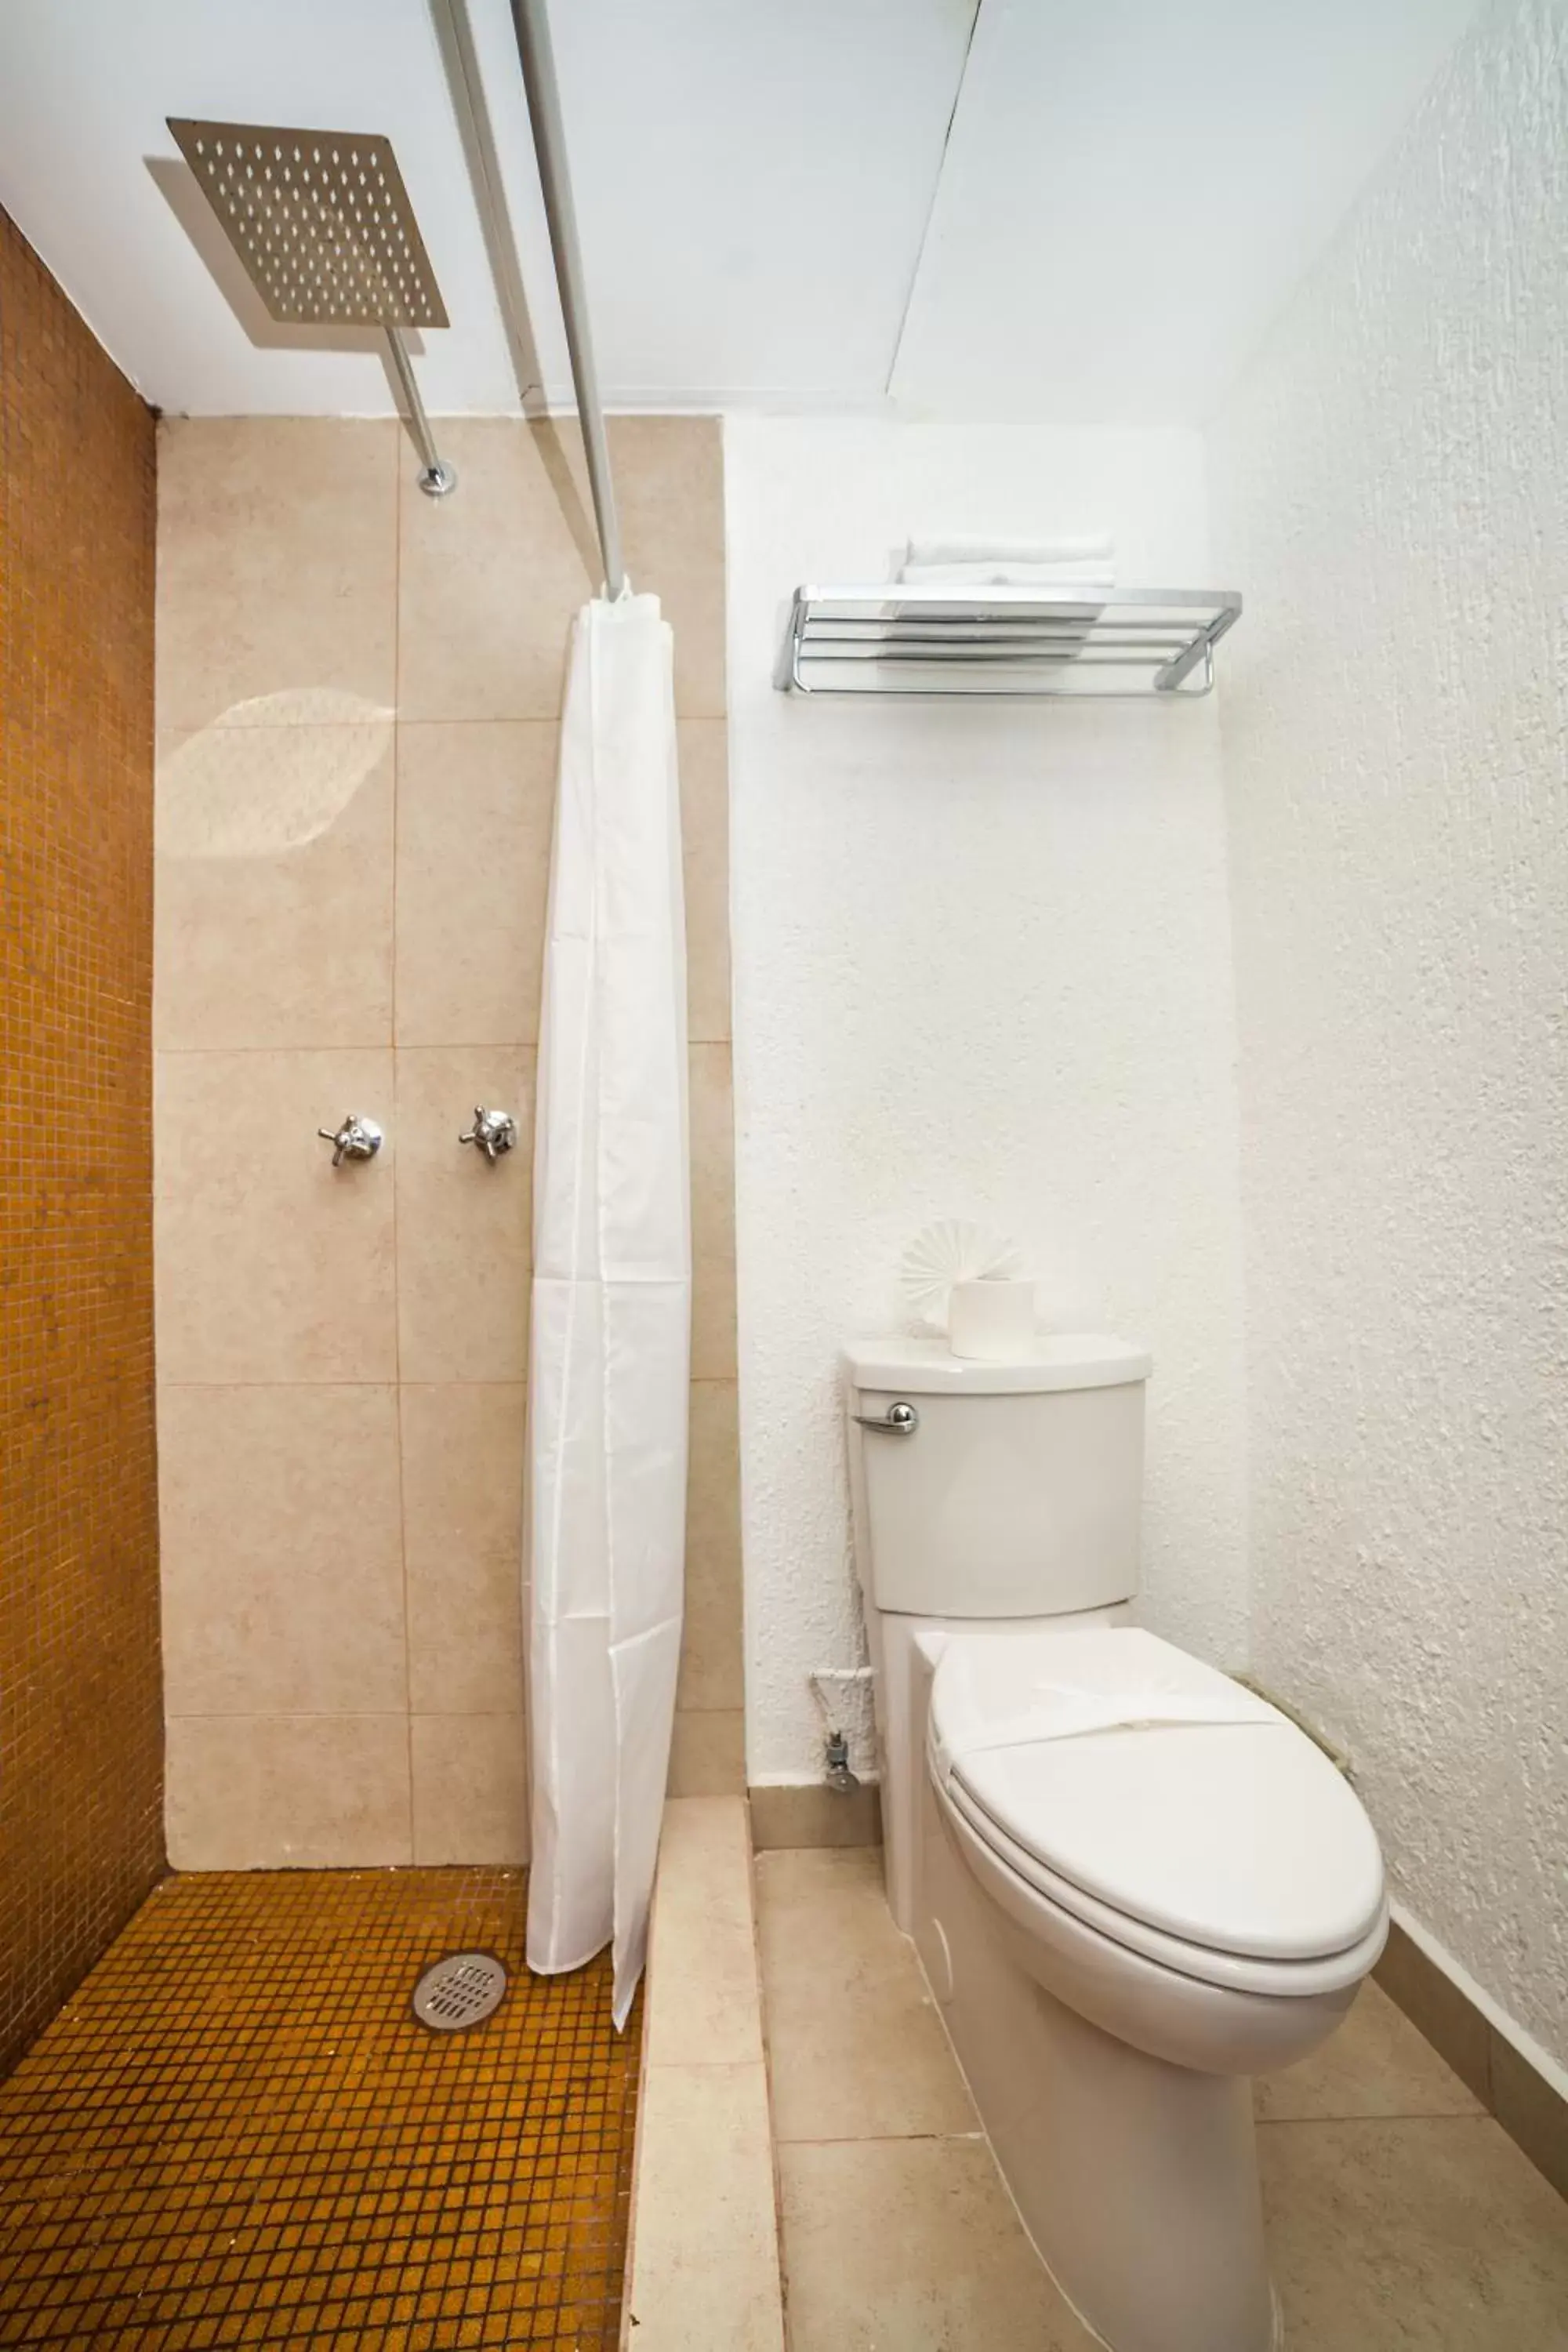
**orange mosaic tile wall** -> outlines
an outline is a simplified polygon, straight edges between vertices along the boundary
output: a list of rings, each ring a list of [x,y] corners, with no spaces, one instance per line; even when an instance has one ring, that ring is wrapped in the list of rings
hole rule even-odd
[[[154,421],[3,212],[0,215],[0,2070],[11,2064],[129,1917],[163,1870],[161,1695],[153,1371],[151,1063]]]

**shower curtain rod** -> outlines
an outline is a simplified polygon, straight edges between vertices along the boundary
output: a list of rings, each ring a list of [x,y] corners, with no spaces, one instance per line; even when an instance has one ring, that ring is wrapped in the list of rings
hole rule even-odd
[[[545,0],[511,0],[511,13],[539,167],[607,593],[614,599],[625,585],[620,534],[589,325],[584,278]]]

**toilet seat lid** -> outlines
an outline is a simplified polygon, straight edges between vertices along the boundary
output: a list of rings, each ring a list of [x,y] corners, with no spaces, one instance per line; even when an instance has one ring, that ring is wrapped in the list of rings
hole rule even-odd
[[[1353,1946],[1377,1923],[1384,1890],[1377,1838],[1357,1796],[1327,1757],[1278,1710],[1212,1668],[1137,1628],[1092,1629],[955,1637],[944,1647],[932,1681],[928,1753],[939,1786],[951,1779],[1013,1843],[1052,1872],[1122,1915],[1206,1949],[1264,1958],[1318,1958]]]

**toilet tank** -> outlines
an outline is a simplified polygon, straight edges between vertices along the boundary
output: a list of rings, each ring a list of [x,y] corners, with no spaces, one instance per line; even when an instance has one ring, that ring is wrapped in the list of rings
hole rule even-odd
[[[941,1341],[905,1338],[855,1343],[845,1353],[858,1573],[868,1603],[876,1610],[957,1619],[1045,1617],[1109,1606],[1133,1597],[1138,1580],[1145,1385],[1152,1365],[1143,1348],[1109,1336],[1042,1337],[1028,1360],[998,1364],[955,1358]],[[857,1415],[889,1427],[864,1427]]]

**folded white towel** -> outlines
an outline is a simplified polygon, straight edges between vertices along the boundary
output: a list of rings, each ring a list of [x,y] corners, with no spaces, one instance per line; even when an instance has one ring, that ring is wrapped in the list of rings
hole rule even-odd
[[[1053,588],[1110,589],[1115,583],[1113,542],[1104,537],[1039,542],[956,539],[909,543],[899,576],[900,583],[973,588],[993,585],[1031,585]]]
[[[1115,552],[1113,541],[1105,535],[1027,541],[998,536],[952,537],[922,541],[910,541],[903,562],[913,566],[944,565],[1002,564],[1037,567],[1096,562],[1110,568]]]
[[[905,565],[899,574],[900,584],[913,585],[921,584],[971,588],[996,585],[1034,586],[1051,591],[1082,591],[1091,594],[1113,588],[1114,578],[1103,564],[1078,566],[1039,566],[993,562],[985,564]]]

